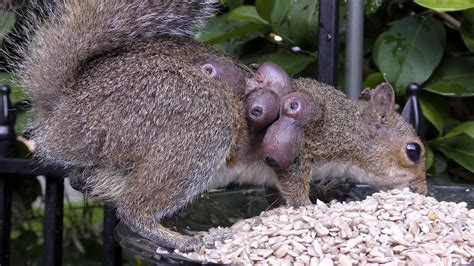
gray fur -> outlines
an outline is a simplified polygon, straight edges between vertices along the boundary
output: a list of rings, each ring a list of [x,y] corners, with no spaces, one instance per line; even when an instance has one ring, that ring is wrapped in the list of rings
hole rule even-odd
[[[214,55],[231,64],[239,64],[231,58],[195,41],[189,37],[192,28],[199,26],[214,9],[215,1],[93,0],[64,0],[49,18],[44,21],[23,51],[24,60],[17,70],[38,114],[33,130],[33,136],[38,146],[36,156],[49,162],[86,168],[74,177],[83,181],[78,182],[89,195],[116,204],[119,214],[133,229],[162,244],[189,250],[202,245],[202,240],[189,238],[167,230],[159,224],[159,219],[176,211],[207,188],[219,169],[224,167],[238,141],[244,139],[245,129],[241,100],[225,83],[206,77],[195,64],[202,55]]]
[[[372,94],[372,99],[368,101],[360,100],[355,101],[347,99],[343,93],[311,79],[300,79],[295,81],[295,87],[312,95],[316,101],[321,104],[322,118],[316,120],[306,128],[306,152],[311,160],[315,178],[320,179],[340,177],[351,177],[357,181],[370,184],[379,189],[400,188],[415,185],[414,189],[421,193],[426,193],[426,184],[424,168],[424,150],[421,155],[423,159],[416,163],[410,161],[407,156],[405,148],[408,143],[418,143],[422,148],[423,145],[411,125],[404,121],[402,117],[395,112],[394,108],[393,90],[385,84],[380,85]],[[379,98],[385,99],[379,102]]]
[[[48,8],[49,18],[44,21],[43,17],[39,16],[30,23],[40,25],[31,39],[28,46],[23,50],[25,59],[19,69],[25,85],[32,99],[36,100],[38,111],[52,109],[60,100],[61,94],[71,88],[66,85],[73,81],[80,69],[81,65],[89,59],[109,51],[165,35],[189,36],[192,29],[200,26],[207,17],[214,12],[214,5],[216,1],[186,0],[177,1],[167,0],[140,0],[136,1],[114,0],[61,0],[57,5]]]

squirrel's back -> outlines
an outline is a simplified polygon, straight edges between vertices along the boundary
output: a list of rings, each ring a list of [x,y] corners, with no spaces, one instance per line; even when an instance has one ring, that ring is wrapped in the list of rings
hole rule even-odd
[[[224,132],[234,127],[230,123],[241,116],[240,101],[234,92],[215,80],[204,78],[198,64],[202,56],[218,55],[218,51],[191,39],[177,36],[168,36],[154,40],[142,42],[93,59],[84,65],[69,89],[64,89],[62,98],[48,116],[37,119],[33,136],[38,146],[37,155],[50,161],[62,163],[71,163],[79,165],[108,164],[121,165],[125,162],[133,162],[150,153],[147,147],[156,147],[162,141],[187,141],[182,134],[173,134],[172,132],[204,133],[196,127],[203,127]],[[209,112],[215,113],[214,117]],[[226,59],[232,59],[219,55]]]
[[[234,130],[229,124],[240,119],[238,99],[226,85],[203,76],[199,64],[202,56],[216,56],[236,64],[231,58],[210,47],[193,40],[190,36],[193,29],[200,26],[214,10],[216,0],[134,0],[60,0],[58,4],[37,28],[23,51],[24,60],[17,71],[37,113],[37,117],[32,127],[33,138],[38,144],[37,157],[62,164],[90,165],[103,163],[102,157],[109,159],[117,158],[117,165],[128,167],[130,163],[145,156],[148,147],[157,143],[151,136],[158,134],[170,134],[178,125],[190,126],[203,119],[202,127],[218,129],[222,126]],[[211,113],[222,109],[221,117],[211,118]],[[216,89],[220,91],[218,95],[213,93]]]
[[[49,18],[39,17],[29,23],[36,27],[34,35],[29,37],[28,44],[21,49],[23,59],[17,70],[25,88],[40,116],[47,115],[59,101],[63,92],[74,80],[84,63],[93,58],[120,48],[128,46],[164,35],[185,36],[190,35],[193,28],[200,26],[209,15],[213,13],[216,0],[79,0],[60,0],[50,12]]]

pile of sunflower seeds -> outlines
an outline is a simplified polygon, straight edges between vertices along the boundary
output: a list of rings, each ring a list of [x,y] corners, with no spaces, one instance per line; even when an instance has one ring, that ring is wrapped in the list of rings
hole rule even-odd
[[[407,190],[393,190],[376,193],[362,201],[346,203],[332,202],[327,205],[319,201],[314,205],[297,208],[280,208],[264,212],[260,216],[240,221],[231,227],[233,238],[215,242],[216,249],[202,249],[198,252],[182,254],[190,259],[222,263],[266,265],[348,265],[358,264],[411,265],[426,265],[430,264],[441,265],[465,264],[474,262],[474,209],[467,210],[466,203],[439,202],[434,198],[412,193]],[[213,235],[213,229],[208,233]]]

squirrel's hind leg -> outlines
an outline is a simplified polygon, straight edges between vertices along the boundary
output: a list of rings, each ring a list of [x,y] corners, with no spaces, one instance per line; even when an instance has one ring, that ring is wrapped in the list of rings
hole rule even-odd
[[[214,238],[199,236],[193,237],[180,234],[169,229],[160,224],[160,219],[174,213],[178,210],[183,207],[206,189],[204,180],[198,181],[202,177],[212,176],[215,172],[214,167],[199,167],[195,168],[190,171],[176,171],[172,168],[163,167],[152,169],[160,160],[156,157],[157,161],[142,164],[141,166],[129,174],[125,188],[118,198],[116,203],[118,214],[122,221],[129,225],[133,231],[145,237],[162,246],[170,248],[176,248],[185,252],[197,250],[203,246],[208,246],[214,243],[215,238],[221,238],[219,235]],[[193,164],[187,163],[182,163],[189,167]]]
[[[142,159],[134,162],[134,168],[129,171],[122,191],[116,200],[116,204],[119,217],[135,231],[156,242],[161,245],[186,251],[193,251],[205,245],[213,244],[215,239],[219,239],[223,235],[215,235],[215,237],[201,236],[191,237],[182,235],[163,227],[160,223],[160,219],[173,214],[209,188],[210,183],[227,164],[237,140],[235,133],[238,123],[238,116],[231,111],[219,107],[223,112],[217,113],[210,109],[205,109],[192,115],[180,117],[176,116],[167,116],[168,126],[167,131],[155,130],[154,141],[150,149],[143,150]],[[220,119],[221,117],[228,115],[230,119]]]

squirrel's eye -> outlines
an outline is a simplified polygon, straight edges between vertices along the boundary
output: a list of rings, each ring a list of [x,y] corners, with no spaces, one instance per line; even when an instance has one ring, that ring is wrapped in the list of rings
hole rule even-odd
[[[406,147],[406,153],[409,159],[414,162],[417,163],[419,160],[421,156],[421,148],[419,144],[415,143],[408,143]]]

